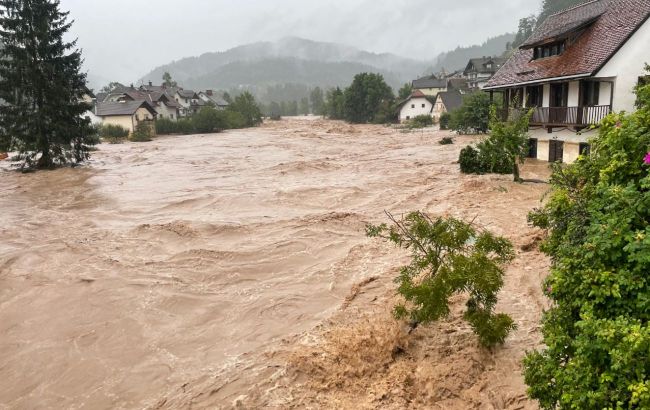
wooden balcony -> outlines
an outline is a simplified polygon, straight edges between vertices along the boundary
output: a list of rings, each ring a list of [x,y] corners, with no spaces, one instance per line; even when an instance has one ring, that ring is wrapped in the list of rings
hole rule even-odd
[[[608,115],[612,111],[610,105],[603,105],[599,106],[571,107],[539,107],[533,109],[533,114],[530,121],[530,125],[547,126],[565,126],[584,127],[597,124]]]

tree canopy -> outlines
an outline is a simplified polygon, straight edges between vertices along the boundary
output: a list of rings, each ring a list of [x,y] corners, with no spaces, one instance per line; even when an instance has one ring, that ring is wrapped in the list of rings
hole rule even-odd
[[[394,96],[391,88],[386,83],[380,74],[368,73],[357,74],[352,83],[344,92],[344,116],[347,121],[354,123],[363,123],[374,122],[382,104],[393,100]]]

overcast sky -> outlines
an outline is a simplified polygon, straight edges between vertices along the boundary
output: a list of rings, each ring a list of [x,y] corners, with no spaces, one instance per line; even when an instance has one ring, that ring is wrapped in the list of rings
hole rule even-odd
[[[463,45],[481,43],[489,37],[516,30],[519,19],[538,11],[541,0],[286,0],[61,0],[62,10],[68,10],[75,21],[71,35],[78,37],[90,75],[105,80],[134,81],[155,67],[174,60],[213,51],[222,51],[235,46],[262,40],[274,40],[289,36],[296,36],[314,40],[342,43],[375,52],[388,52],[429,61],[439,53]]]

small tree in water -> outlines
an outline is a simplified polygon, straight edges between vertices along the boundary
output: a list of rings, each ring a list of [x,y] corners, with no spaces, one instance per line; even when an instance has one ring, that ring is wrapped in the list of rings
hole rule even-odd
[[[50,0],[0,0],[0,42],[4,46],[0,51],[0,99],[5,101],[0,106],[0,147],[19,152],[25,167],[49,168],[66,163],[77,163],[89,159],[89,147],[96,142],[95,136],[96,132],[90,124],[90,120],[81,116],[91,107],[81,101],[87,92],[86,75],[80,72],[81,64],[81,51],[75,50],[76,42],[64,42],[63,37],[72,24],[67,22],[67,13],[59,12],[59,2]]]
[[[399,286],[398,291],[407,303],[395,306],[394,314],[397,319],[410,318],[413,327],[438,320],[449,315],[449,298],[456,294],[470,294],[464,317],[470,324],[483,347],[491,347],[503,343],[508,335],[516,326],[508,315],[495,313],[494,309],[497,302],[497,295],[503,284],[504,266],[514,259],[513,245],[507,240],[484,230],[477,230],[472,224],[453,218],[440,218],[432,219],[420,212],[412,212],[399,222],[391,214],[386,213],[393,223],[390,227],[385,224],[367,226],[367,236],[385,238],[400,247],[411,251],[411,263],[403,267],[396,281]]]

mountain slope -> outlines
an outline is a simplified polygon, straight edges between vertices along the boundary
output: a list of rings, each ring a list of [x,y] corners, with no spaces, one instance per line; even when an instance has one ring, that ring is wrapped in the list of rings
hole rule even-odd
[[[509,33],[489,39],[481,45],[475,45],[467,47],[458,47],[454,50],[440,54],[436,59],[435,63],[431,69],[432,72],[438,72],[444,69],[448,72],[451,72],[465,68],[470,58],[474,58],[486,56],[501,56],[506,50],[507,44],[512,42],[515,37],[515,33]]]

